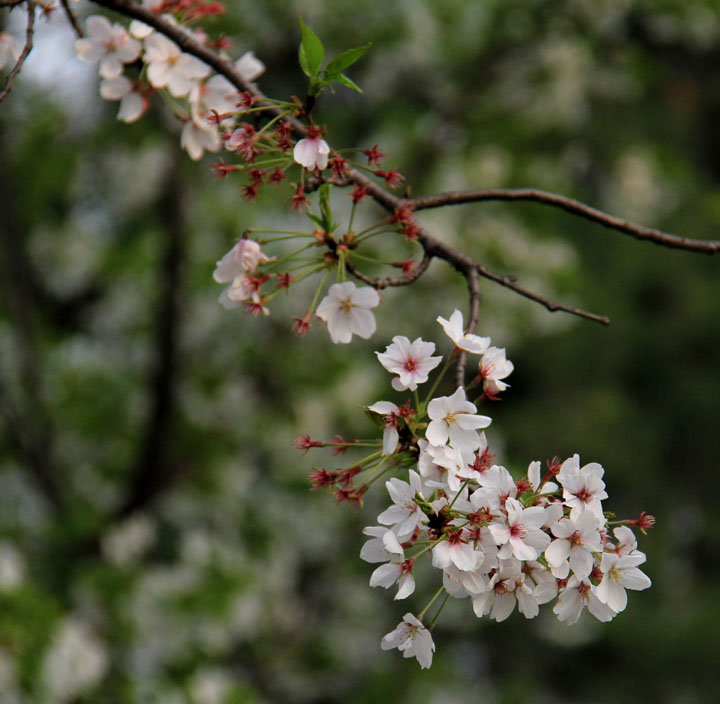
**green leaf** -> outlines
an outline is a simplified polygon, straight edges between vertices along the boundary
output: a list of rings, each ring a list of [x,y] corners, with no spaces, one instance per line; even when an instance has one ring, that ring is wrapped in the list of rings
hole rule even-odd
[[[318,36],[300,19],[300,24],[302,36],[302,40],[299,49],[299,60],[301,68],[306,75],[312,78],[316,77],[318,73],[324,57],[324,48]]]
[[[326,74],[338,74],[361,58],[371,45],[369,42],[367,45],[350,49],[343,52],[330,61],[326,68]]]
[[[326,75],[324,79],[328,82],[332,82],[339,83],[360,93],[363,92],[361,88],[349,78],[343,74],[334,74],[332,75]]]

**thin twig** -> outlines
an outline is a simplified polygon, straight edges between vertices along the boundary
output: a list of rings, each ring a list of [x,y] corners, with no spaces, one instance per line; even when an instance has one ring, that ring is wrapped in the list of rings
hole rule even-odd
[[[84,32],[73,11],[70,7],[68,0],[61,0],[61,4],[67,18],[75,33],[78,38],[84,38]]]
[[[346,270],[361,281],[374,288],[379,290],[389,287],[405,286],[411,284],[421,277],[427,269],[432,258],[426,254],[421,261],[409,276],[405,276],[397,278],[386,278],[382,279],[369,277],[361,272],[350,262],[346,260],[345,264]]]
[[[571,198],[537,189],[482,189],[476,190],[448,192],[408,201],[416,210],[420,210],[454,205],[487,201],[532,201],[558,208],[611,229],[627,234],[637,239],[650,241],[663,246],[710,254],[714,254],[720,251],[720,241],[705,241],[676,236],[657,229],[642,226],[604,212]]]
[[[26,36],[25,44],[19,57],[9,74],[5,85],[0,95],[0,103],[9,94],[12,89],[14,79],[20,71],[26,59],[33,47],[34,26],[35,18],[35,2],[32,0],[27,0],[27,13]]]

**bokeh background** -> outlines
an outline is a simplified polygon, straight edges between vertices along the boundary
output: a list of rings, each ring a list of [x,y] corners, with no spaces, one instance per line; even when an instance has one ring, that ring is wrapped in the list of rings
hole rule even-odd
[[[255,205],[240,198],[240,180],[214,180],[209,159],[193,164],[179,148],[179,130],[159,101],[147,117],[130,126],[115,121],[117,105],[98,98],[96,70],[73,59],[73,37],[58,14],[38,29],[37,47],[0,113],[0,703],[323,704],[410,701],[703,703],[720,700],[720,524],[717,519],[720,389],[718,259],[649,245],[540,205],[487,203],[422,214],[421,222],[498,272],[514,274],[527,287],[613,318],[609,329],[546,310],[484,281],[479,333],[490,335],[516,365],[505,400],[492,406],[491,444],[509,469],[522,473],[530,461],[575,453],[605,466],[609,509],[628,518],[649,510],[659,523],[641,543],[653,589],[630,595],[629,608],[608,625],[586,618],[571,628],[557,622],[548,606],[531,622],[516,613],[504,624],[475,619],[467,600],[448,604],[434,633],[437,651],[431,671],[379,649],[379,640],[410,610],[419,610],[437,586],[428,582],[405,604],[366,585],[373,567],[359,560],[363,526],[372,525],[385,497],[377,495],[356,512],[308,489],[312,465],[338,466],[331,454],[303,455],[290,446],[296,435],[364,437],[372,430],[358,407],[390,396],[388,378],[373,356],[396,334],[435,340],[447,352],[434,319],[466,304],[463,282],[439,261],[415,287],[385,293],[374,339],[335,347],[317,324],[303,340],[290,333],[291,315],[302,315],[315,287],[311,283],[260,320],[219,307],[213,265],[247,227],[306,228],[306,219],[288,209],[288,196],[263,192]],[[373,48],[350,72],[365,92],[324,95],[316,112],[334,146],[381,147],[419,195],[453,188],[530,186],[560,192],[640,223],[702,240],[720,238],[720,13],[715,0],[403,0],[354,3],[326,0],[236,0],[210,28],[236,37],[234,56],[252,48],[269,68],[259,85],[271,96],[303,95],[303,77],[296,63],[299,15],[319,33],[331,54],[372,40]],[[24,18],[3,12],[0,24],[20,38]],[[347,213],[349,200],[341,192],[334,201],[336,212]],[[402,244],[397,259],[414,253]]]

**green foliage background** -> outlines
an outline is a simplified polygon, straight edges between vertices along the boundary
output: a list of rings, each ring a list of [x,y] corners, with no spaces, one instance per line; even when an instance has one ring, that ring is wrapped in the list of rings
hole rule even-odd
[[[480,327],[516,364],[506,399],[492,406],[491,442],[507,466],[520,473],[531,460],[572,454],[605,465],[610,509],[625,517],[647,509],[659,523],[641,544],[654,587],[630,598],[629,608],[608,625],[584,619],[572,628],[558,623],[548,608],[533,622],[515,614],[502,625],[475,619],[467,602],[449,604],[434,634],[438,650],[430,672],[379,648],[379,638],[435,589],[434,582],[403,605],[366,585],[372,568],[358,559],[362,526],[374,524],[383,496],[371,497],[357,514],[307,489],[311,465],[338,462],[329,455],[303,456],[290,447],[294,435],[362,437],[371,431],[358,406],[388,397],[387,378],[373,356],[396,334],[441,341],[434,319],[466,304],[463,283],[437,261],[418,286],[385,292],[374,340],[335,347],[318,324],[304,340],[290,334],[290,317],[306,310],[298,296],[279,302],[267,319],[252,319],[219,307],[212,267],[246,227],[307,226],[282,196],[263,192],[254,206],[241,200],[239,181],[212,179],[209,159],[194,165],[179,149],[178,130],[159,107],[134,126],[115,122],[116,104],[102,103],[90,75],[59,61],[53,89],[26,73],[0,111],[0,412],[0,702],[327,703],[478,701],[497,702],[706,702],[720,699],[716,663],[720,647],[719,531],[716,520],[720,319],[717,259],[652,246],[535,204],[483,204],[424,214],[421,221],[489,266],[551,296],[612,317],[609,329],[553,314],[484,282]],[[259,85],[272,96],[303,95],[305,82],[297,62],[298,14],[321,36],[330,55],[373,41],[371,51],[349,71],[364,95],[341,89],[320,99],[316,114],[334,147],[379,145],[419,195],[452,188],[532,186],[560,192],[646,225],[701,239],[718,239],[720,158],[720,15],[714,0],[438,1],[365,2],[238,0],[214,26],[237,38],[236,55],[252,48],[269,68]],[[335,212],[347,212],[346,196],[336,195]]]

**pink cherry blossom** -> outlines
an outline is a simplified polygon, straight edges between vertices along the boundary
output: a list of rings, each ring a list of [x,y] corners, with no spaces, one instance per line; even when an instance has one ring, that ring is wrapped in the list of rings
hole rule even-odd
[[[316,168],[322,170],[326,168],[328,163],[330,150],[329,146],[325,140],[319,137],[305,138],[298,141],[294,147],[293,156],[295,161],[307,169],[312,171]]]

